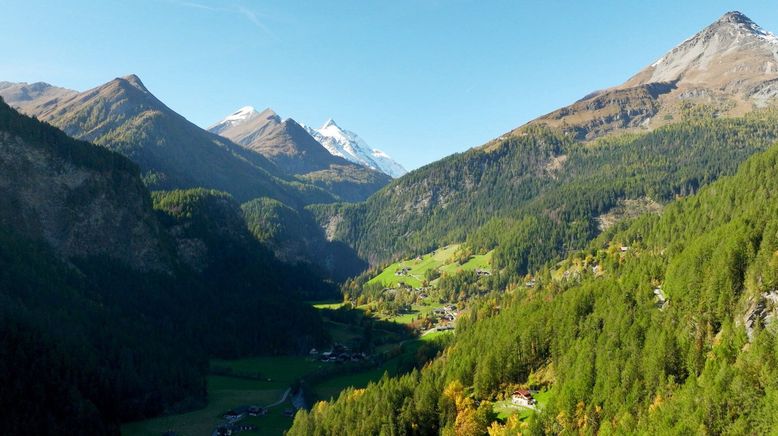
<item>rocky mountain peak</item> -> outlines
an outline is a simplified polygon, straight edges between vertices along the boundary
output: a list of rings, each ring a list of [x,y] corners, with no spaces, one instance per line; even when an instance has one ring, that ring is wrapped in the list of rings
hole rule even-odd
[[[135,88],[145,93],[149,93],[148,89],[147,89],[138,76],[134,74],[130,74],[130,75],[115,79],[118,80],[123,81]]]

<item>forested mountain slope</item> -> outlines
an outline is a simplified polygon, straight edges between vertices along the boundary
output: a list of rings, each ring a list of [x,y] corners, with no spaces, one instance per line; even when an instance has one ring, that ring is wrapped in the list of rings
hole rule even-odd
[[[344,391],[336,402],[316,404],[310,412],[299,412],[290,434],[375,434],[388,431],[400,434],[481,434],[550,433],[769,434],[778,424],[775,408],[778,403],[778,344],[776,336],[778,269],[775,254],[778,249],[778,145],[747,160],[734,175],[712,183],[697,194],[668,204],[661,215],[647,214],[627,225],[613,227],[584,250],[573,254],[563,262],[537,270],[534,287],[525,287],[523,281],[507,285],[507,294],[482,300],[459,322],[455,341],[437,360],[419,372],[398,378],[386,378],[364,390]],[[491,402],[508,396],[518,387],[550,389],[550,399],[536,415],[523,422],[513,418],[498,423]]]
[[[721,175],[732,173],[739,162],[778,139],[778,118],[773,111],[762,111],[740,118],[716,118],[704,112],[688,114],[686,120],[645,134],[614,136],[590,143],[579,143],[546,127],[528,127],[525,132],[433,163],[396,180],[364,203],[356,205],[328,205],[311,207],[329,236],[353,246],[359,254],[376,264],[403,254],[422,253],[447,243],[467,240],[476,248],[490,249],[499,246],[495,256],[498,265],[516,274],[523,274],[570,249],[581,248],[600,231],[598,218],[628,200],[646,199],[656,203],[665,203],[679,196],[689,195]]]
[[[0,296],[0,401],[0,426],[5,434],[117,434],[120,422],[201,405],[206,393],[204,379],[208,358],[302,351],[326,341],[318,315],[299,300],[336,292],[305,267],[282,264],[249,233],[238,205],[228,194],[198,190],[154,194],[154,205],[140,178],[138,167],[118,153],[71,138],[55,128],[22,115],[0,101]]]

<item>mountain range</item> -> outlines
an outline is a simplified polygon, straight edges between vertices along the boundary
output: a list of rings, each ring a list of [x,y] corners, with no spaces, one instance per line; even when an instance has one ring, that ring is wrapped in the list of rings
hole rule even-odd
[[[164,105],[133,74],[80,93],[42,83],[0,83],[0,329],[0,428],[9,434],[118,433],[118,423],[201,407],[206,395],[210,359],[280,354],[307,354],[311,347],[333,346],[318,312],[302,302],[337,296],[334,281],[343,282],[345,308],[331,311],[341,321],[350,315],[348,289],[366,285],[380,266],[400,257],[411,259],[453,242],[462,244],[452,263],[464,263],[474,253],[491,255],[490,271],[457,271],[432,279],[449,283],[457,318],[456,333],[418,348],[419,363],[402,377],[388,377],[298,413],[289,434],[482,434],[559,433],[759,434],[775,429],[778,368],[775,337],[778,231],[774,201],[778,163],[778,39],[739,12],[730,12],[627,80],[521,126],[484,144],[409,172],[331,120],[315,130],[266,110],[243,107],[205,131]],[[513,393],[540,389],[552,399],[527,419],[497,419],[491,402],[507,405]],[[431,300],[412,287],[387,291],[382,283],[373,283],[381,299]],[[250,373],[252,382],[263,384],[272,380]]]
[[[391,179],[386,174],[363,165],[353,163],[329,152],[300,125],[292,119],[282,120],[271,108],[260,112],[251,107],[244,107],[212,126],[209,130],[265,157],[286,173],[336,194],[341,199],[347,201],[358,201],[363,200],[386,184]]]

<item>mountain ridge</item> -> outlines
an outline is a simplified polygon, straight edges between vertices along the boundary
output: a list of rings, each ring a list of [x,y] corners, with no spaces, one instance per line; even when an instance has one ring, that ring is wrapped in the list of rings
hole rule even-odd
[[[345,201],[362,201],[388,183],[390,178],[381,172],[354,163],[332,154],[310,134],[306,129],[291,118],[283,119],[270,108],[260,112],[250,106],[245,106],[210,127],[209,131],[220,135],[267,158],[285,172],[329,191]]]
[[[303,127],[332,154],[342,157],[348,160],[380,171],[394,178],[398,178],[407,173],[404,167],[380,150],[371,147],[355,133],[342,128],[330,117],[320,128],[316,129],[308,126]]]
[[[141,167],[146,183],[153,189],[166,189],[204,187],[225,191],[244,201],[257,197],[268,196],[296,206],[317,202],[333,201],[334,197],[323,190],[286,176],[277,166],[262,156],[224,138],[201,129],[168,107],[148,90],[138,76],[129,74],[83,92],[72,93],[64,97],[24,106],[13,100],[8,103],[62,129],[69,135],[104,146],[128,156]],[[0,89],[0,96],[7,98],[9,94]]]

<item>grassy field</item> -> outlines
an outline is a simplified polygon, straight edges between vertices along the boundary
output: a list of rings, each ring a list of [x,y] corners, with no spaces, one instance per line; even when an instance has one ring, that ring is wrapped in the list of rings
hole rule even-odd
[[[167,431],[175,431],[178,435],[186,436],[209,435],[221,420],[221,414],[235,406],[251,404],[263,405],[272,403],[279,399],[286,387],[280,388],[260,381],[218,376],[209,376],[207,380],[209,393],[208,404],[205,408],[191,412],[131,423],[124,425],[121,430],[123,435],[133,436],[160,435]]]
[[[238,373],[261,374],[262,380],[212,375],[208,377],[208,404],[205,408],[187,413],[162,417],[128,424],[122,427],[122,435],[151,435],[159,436],[167,431],[173,431],[182,436],[208,435],[222,421],[221,415],[232,408],[248,405],[264,406],[276,402],[290,385],[301,377],[322,367],[323,363],[308,360],[302,357],[284,356],[276,356],[229,360],[215,360],[211,363],[213,367],[229,368]],[[258,426],[256,434],[280,434],[291,425],[291,418],[283,416],[283,410],[291,404],[286,403],[271,409],[266,416],[247,418],[244,422]]]
[[[326,300],[324,301],[311,301],[305,302],[315,308],[320,309],[331,309],[335,310],[340,308],[343,304],[343,302],[339,300]]]
[[[443,273],[454,273],[460,270],[474,270],[479,268],[491,271],[492,251],[482,255],[474,255],[462,266],[452,260],[460,244],[452,244],[416,259],[409,259],[391,264],[367,283],[381,283],[385,286],[392,287],[402,282],[413,287],[420,287],[427,271],[435,269]],[[404,267],[411,268],[405,276],[398,276],[394,273]]]
[[[416,320],[419,315],[423,317],[432,312],[436,308],[444,306],[438,303],[433,305],[432,302],[426,302],[422,304],[412,304],[410,313],[405,313],[397,315],[393,317],[386,318],[387,321],[391,321],[402,324],[409,324]]]

